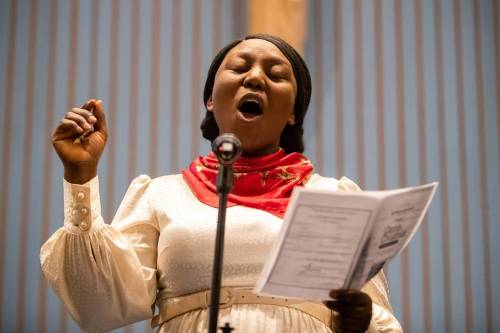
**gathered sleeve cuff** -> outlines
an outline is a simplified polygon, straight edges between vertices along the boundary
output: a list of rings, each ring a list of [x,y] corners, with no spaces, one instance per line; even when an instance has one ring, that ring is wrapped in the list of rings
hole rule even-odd
[[[90,232],[103,226],[103,222],[101,216],[101,209],[99,193],[99,183],[97,176],[83,185],[69,183],[63,178],[64,198],[64,226],[68,232],[78,235]]]

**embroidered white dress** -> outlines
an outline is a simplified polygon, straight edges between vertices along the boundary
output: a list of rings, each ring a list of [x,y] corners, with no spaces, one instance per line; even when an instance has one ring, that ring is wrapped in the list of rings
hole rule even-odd
[[[43,273],[76,322],[86,331],[98,333],[152,317],[154,304],[162,299],[174,297],[209,289],[211,284],[212,263],[217,216],[217,210],[202,203],[196,198],[179,174],[152,179],[141,175],[132,182],[111,224],[105,224],[101,216],[98,177],[81,186],[64,181],[64,226],[55,232],[41,248],[41,263]],[[236,287],[254,286],[282,222],[278,217],[264,211],[236,205],[227,209],[226,236],[222,285]],[[307,332],[328,333],[333,331],[314,317],[293,308],[261,304],[239,304],[220,310],[221,324],[227,319],[238,333],[274,332],[302,333]],[[390,311],[384,278],[380,275],[373,279],[371,289],[367,290],[374,301],[370,332],[402,332],[399,324]],[[186,333],[205,332],[208,325],[208,309],[200,309],[179,316],[161,325],[159,332]],[[357,190],[357,186],[345,178],[338,180],[313,175],[305,186],[335,190]]]

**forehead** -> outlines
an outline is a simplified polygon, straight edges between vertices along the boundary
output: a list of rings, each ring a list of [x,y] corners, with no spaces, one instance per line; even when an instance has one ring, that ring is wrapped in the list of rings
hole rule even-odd
[[[226,56],[228,58],[233,56],[246,55],[253,55],[262,56],[268,58],[279,60],[286,63],[292,67],[287,57],[279,50],[277,46],[270,42],[262,39],[249,39],[243,41],[230,50]]]

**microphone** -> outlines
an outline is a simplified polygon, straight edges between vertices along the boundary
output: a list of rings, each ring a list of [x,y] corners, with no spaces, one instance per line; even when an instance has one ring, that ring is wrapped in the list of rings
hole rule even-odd
[[[208,333],[216,333],[217,327],[219,308],[223,261],[225,222],[225,218],[227,206],[228,196],[233,186],[233,171],[232,164],[241,154],[242,150],[240,141],[233,133],[224,133],[215,138],[212,144],[212,149],[219,162],[216,187],[219,195],[219,203],[218,218],[216,234],[212,278],[211,296]],[[229,332],[234,329],[227,323],[223,332]]]
[[[223,133],[214,140],[212,144],[212,149],[220,164],[225,166],[230,165],[237,159],[238,159],[242,152],[240,140],[232,133]]]
[[[227,195],[231,190],[233,186],[233,175],[232,164],[241,154],[241,142],[233,133],[225,133],[218,136],[212,143],[212,149],[220,164],[218,170],[216,187],[219,194],[223,193]]]

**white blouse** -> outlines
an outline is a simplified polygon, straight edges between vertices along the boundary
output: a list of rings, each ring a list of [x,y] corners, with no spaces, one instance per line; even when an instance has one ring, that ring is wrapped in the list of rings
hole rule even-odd
[[[64,181],[64,226],[55,232],[41,248],[41,263],[43,273],[76,322],[86,331],[99,332],[109,330],[152,317],[155,301],[209,289],[211,285],[211,277],[217,214],[217,209],[201,203],[193,194],[181,175],[164,176],[155,179],[142,175],[132,182],[111,224],[104,223],[101,213],[98,177],[81,186]],[[281,225],[281,219],[267,212],[242,206],[227,208],[224,261],[222,286],[243,287],[254,286]],[[220,310],[220,323],[229,320],[238,333],[249,332],[309,332],[328,333],[333,331],[316,319],[296,309],[262,304],[239,304]],[[389,310],[385,278],[377,276],[369,293],[375,294],[370,332],[387,332],[402,331],[400,325]],[[199,309],[174,318],[161,326],[159,331],[181,333],[205,331],[208,323],[208,309]],[[305,187],[337,190],[360,190],[355,184],[346,178],[339,180],[313,175]]]

